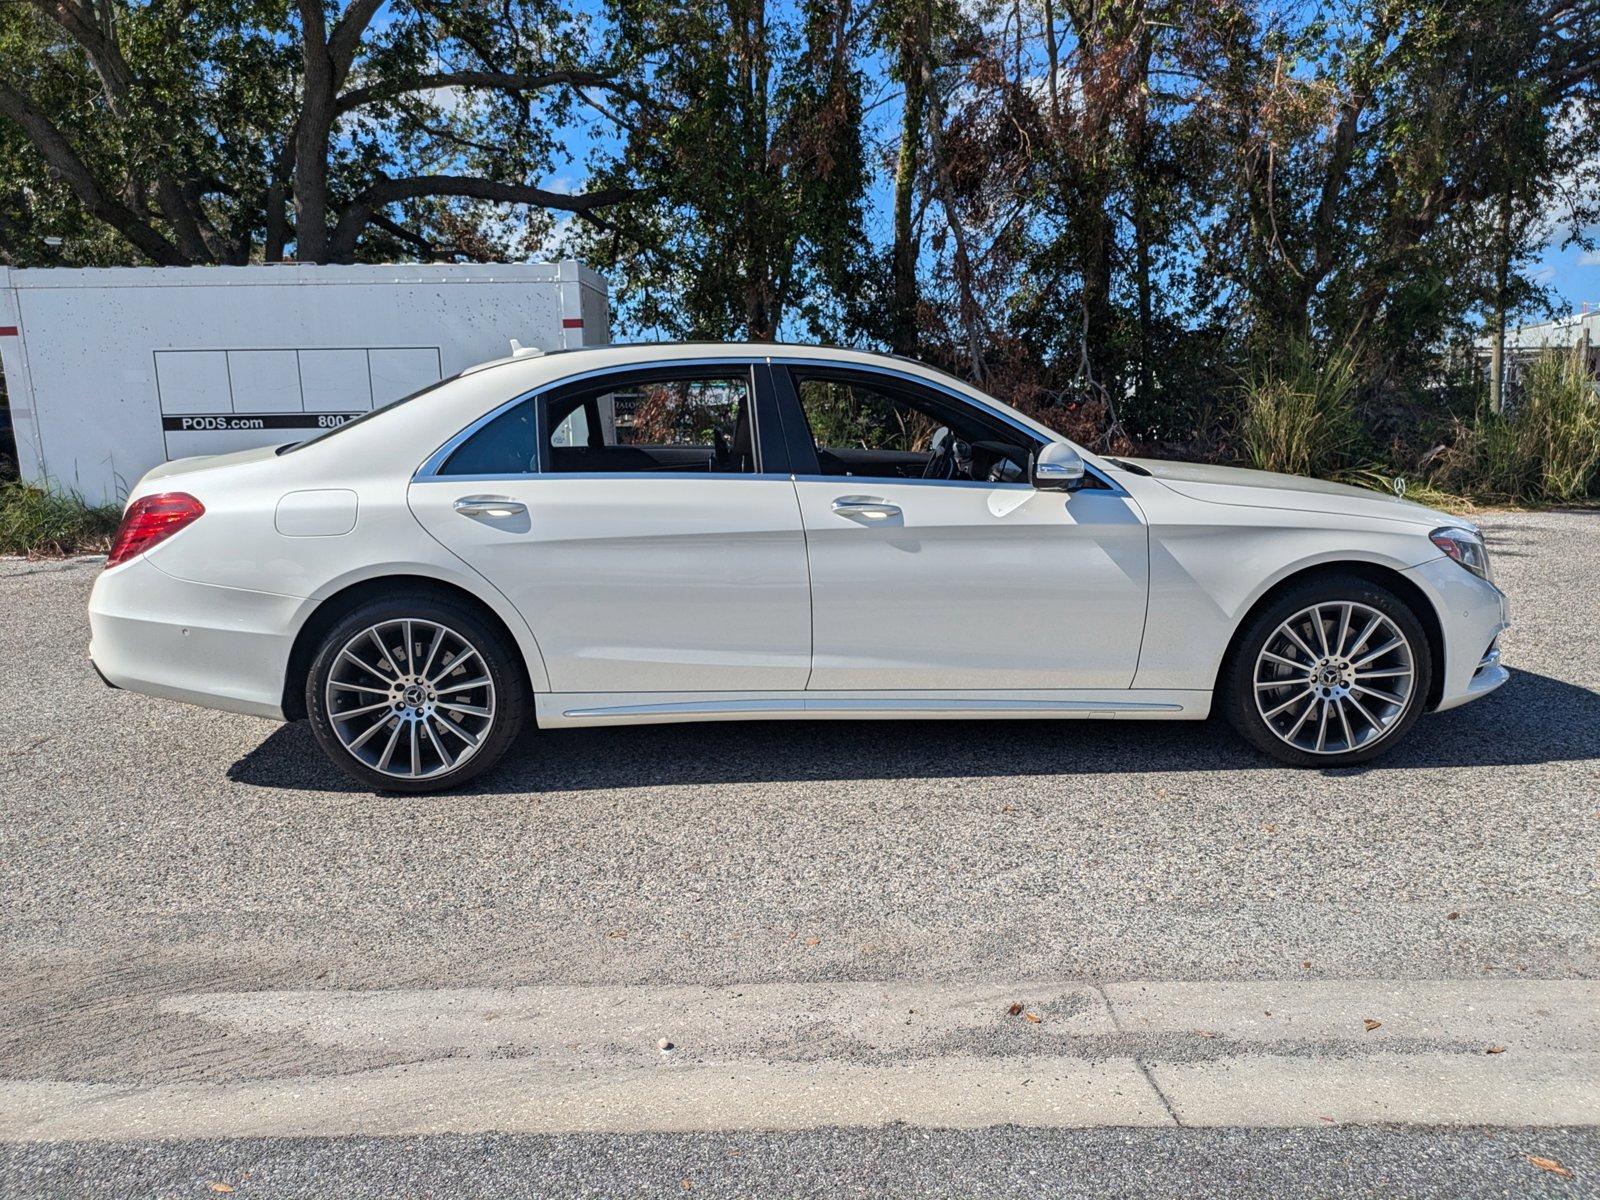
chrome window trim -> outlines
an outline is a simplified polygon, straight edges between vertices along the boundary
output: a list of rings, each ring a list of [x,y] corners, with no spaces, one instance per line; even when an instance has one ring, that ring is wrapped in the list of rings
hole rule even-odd
[[[893,485],[936,486],[948,486],[989,490],[1017,490],[1038,491],[1032,484],[1024,482],[999,482],[908,477],[853,475],[799,474],[791,477],[796,482],[840,484],[844,481],[857,481],[863,483],[880,483]]]
[[[523,402],[534,401],[552,391],[608,375],[657,369],[671,370],[710,366],[741,367],[750,374],[754,367],[768,361],[764,356],[736,356],[619,364],[564,376],[518,395],[493,408],[455,434],[424,460],[412,477],[412,483],[436,479],[502,481],[544,477],[575,477],[586,474],[615,478],[631,475],[650,478],[704,475],[708,477],[751,478],[750,474],[682,472],[598,473],[531,472],[489,475],[445,475],[439,470],[457,448],[491,421]],[[751,373],[750,394],[752,404],[755,397],[756,383]]]
[[[769,363],[791,367],[808,366],[831,370],[860,371],[887,376],[910,385],[917,385],[941,393],[956,402],[970,406],[1021,433],[1032,442],[1042,441],[1039,431],[1023,424],[1001,411],[945,384],[887,366],[802,356],[773,355],[768,358]],[[1094,463],[1084,451],[1069,439],[1057,434],[1059,441],[1076,449],[1084,456],[1086,473],[1092,474],[1113,494],[1127,496],[1127,492]],[[888,482],[914,482],[890,477],[862,476],[796,476],[807,479],[817,478],[832,479],[847,478]],[[967,481],[920,480],[915,482],[938,483],[963,483]],[[1018,485],[984,485],[980,486],[1018,486]],[[1032,483],[1020,485],[1032,488]]]
[[[886,376],[913,386],[925,387],[978,410],[1038,443],[1041,433],[981,401],[940,382],[888,366],[801,355],[778,354],[700,357],[678,360],[616,364],[567,375],[520,394],[486,412],[439,447],[413,474],[412,483],[438,479],[493,481],[510,481],[548,476],[575,478],[586,475],[611,478],[651,478],[702,477],[700,472],[581,473],[531,472],[500,475],[453,476],[440,474],[440,468],[452,452],[486,424],[522,402],[535,400],[548,392],[610,375],[644,370],[739,366],[749,371],[761,364],[866,372]],[[993,484],[946,480],[910,480],[868,476],[806,476],[792,477],[809,480],[855,479],[894,482],[952,483],[964,486],[1033,487],[1029,484]],[[1085,471],[1100,481],[1108,492],[1125,497],[1129,494],[1085,453]],[[756,474],[703,473],[706,478],[792,478],[786,475]],[[1057,433],[1056,438],[1084,453],[1083,449]],[[752,398],[756,384],[752,377]]]
[[[535,480],[563,481],[568,480],[619,480],[710,479],[776,481],[789,482],[795,478],[787,473],[746,473],[679,471],[662,471],[658,472],[536,472],[504,474],[451,475],[413,476],[413,483],[513,482]]]

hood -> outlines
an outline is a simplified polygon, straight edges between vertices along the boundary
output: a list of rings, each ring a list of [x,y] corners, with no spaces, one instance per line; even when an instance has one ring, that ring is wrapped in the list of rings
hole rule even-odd
[[[1234,467],[1140,458],[1113,459],[1148,473],[1173,491],[1196,500],[1212,503],[1370,517],[1437,527],[1447,525],[1476,529],[1469,521],[1379,491],[1319,479]]]

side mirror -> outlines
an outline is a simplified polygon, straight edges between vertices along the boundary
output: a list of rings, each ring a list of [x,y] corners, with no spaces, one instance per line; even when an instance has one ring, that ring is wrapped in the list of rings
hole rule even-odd
[[[1034,456],[1031,464],[1030,481],[1036,489],[1073,492],[1081,487],[1085,476],[1085,464],[1077,449],[1062,443],[1046,443]]]

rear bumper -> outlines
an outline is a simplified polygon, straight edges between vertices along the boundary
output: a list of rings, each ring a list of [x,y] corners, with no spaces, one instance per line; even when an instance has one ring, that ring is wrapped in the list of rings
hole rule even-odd
[[[283,720],[282,697],[287,664],[303,599],[185,581],[169,576],[141,557],[100,574],[88,602],[91,631],[90,657],[95,670],[111,686],[207,707]]]
[[[1405,572],[1432,598],[1443,634],[1444,662],[1436,667],[1442,674],[1440,698],[1435,711],[1449,710],[1486,695],[1506,683],[1510,676],[1500,659],[1498,638],[1509,626],[1509,604],[1498,588],[1442,556]]]

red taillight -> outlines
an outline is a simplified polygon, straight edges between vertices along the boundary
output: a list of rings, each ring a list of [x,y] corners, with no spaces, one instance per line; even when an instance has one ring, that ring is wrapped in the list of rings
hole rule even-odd
[[[146,551],[190,524],[204,513],[204,507],[196,498],[186,493],[172,492],[141,497],[129,506],[123,517],[105,565],[111,567]]]

